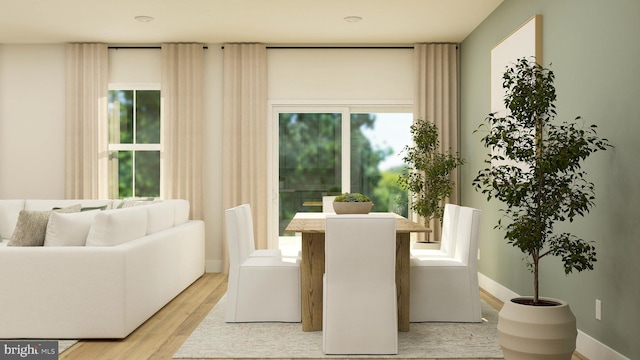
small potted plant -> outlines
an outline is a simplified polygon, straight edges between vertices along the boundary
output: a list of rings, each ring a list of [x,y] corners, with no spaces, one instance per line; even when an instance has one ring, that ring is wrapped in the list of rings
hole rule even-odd
[[[334,199],[333,206],[336,214],[365,214],[369,213],[373,205],[369,197],[359,193],[344,193],[339,195]]]

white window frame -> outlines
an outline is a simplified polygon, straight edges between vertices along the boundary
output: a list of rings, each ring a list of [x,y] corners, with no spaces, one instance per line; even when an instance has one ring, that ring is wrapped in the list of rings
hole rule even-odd
[[[164,127],[164,117],[162,113],[162,106],[161,104],[160,115],[160,122],[161,132],[160,143],[156,144],[134,144],[108,143],[108,152],[117,151],[160,151],[160,174],[163,174],[164,164],[164,150],[163,143],[164,137],[161,129]],[[108,83],[108,91],[115,90],[161,90],[161,83]],[[164,182],[162,176],[160,176],[160,192],[162,195],[163,191]],[[132,176],[133,182],[134,196],[135,194],[135,175]],[[135,125],[134,130],[133,139],[137,138],[135,132]],[[133,169],[135,169],[135,156],[133,162]],[[112,186],[111,179],[109,179],[109,186]]]

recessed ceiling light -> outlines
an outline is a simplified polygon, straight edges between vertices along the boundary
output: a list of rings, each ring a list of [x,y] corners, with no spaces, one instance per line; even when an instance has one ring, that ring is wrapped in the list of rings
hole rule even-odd
[[[154,18],[149,16],[135,16],[134,19],[140,22],[150,22],[154,20]]]
[[[358,16],[348,16],[344,18],[344,20],[350,23],[356,23],[362,20],[362,17]]]

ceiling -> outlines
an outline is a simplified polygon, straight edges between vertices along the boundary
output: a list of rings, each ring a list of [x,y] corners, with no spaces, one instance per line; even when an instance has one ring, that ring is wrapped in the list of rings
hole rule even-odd
[[[107,0],[0,0],[0,44],[32,44],[78,42],[100,42],[121,45],[159,44],[163,42],[190,42],[213,43],[238,42],[259,42],[273,44],[349,44],[354,45],[379,44],[411,44],[417,42],[460,42],[482,22],[503,0]],[[153,22],[138,22],[134,16],[153,16]],[[343,20],[349,16],[359,16],[363,20],[353,23]]]

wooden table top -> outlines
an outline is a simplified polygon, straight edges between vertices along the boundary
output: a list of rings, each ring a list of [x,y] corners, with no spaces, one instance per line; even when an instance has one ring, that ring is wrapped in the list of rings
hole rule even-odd
[[[291,232],[320,233],[325,233],[325,221],[326,215],[331,213],[313,212],[298,212],[294,217],[284,231]],[[379,214],[393,214],[397,217],[396,231],[398,233],[425,232],[430,234],[431,230],[422,225],[397,214],[391,213],[376,213]]]

